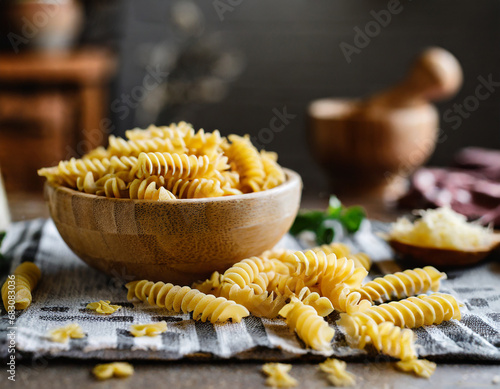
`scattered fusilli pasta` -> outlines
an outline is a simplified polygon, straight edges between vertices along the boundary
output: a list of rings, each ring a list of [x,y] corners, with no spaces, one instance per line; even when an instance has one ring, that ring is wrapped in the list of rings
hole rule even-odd
[[[11,312],[12,306],[17,310],[26,309],[31,304],[32,298],[31,292],[33,291],[39,281],[41,276],[41,272],[37,265],[31,262],[24,262],[14,270],[13,274],[9,275],[2,287],[1,292],[3,303],[6,310]]]
[[[94,367],[92,371],[93,375],[99,380],[105,380],[114,377],[120,378],[124,378],[130,376],[134,373],[134,368],[130,363],[124,362],[114,362],[110,363],[104,364],[99,364]]]
[[[149,336],[155,336],[167,331],[167,324],[164,320],[156,323],[140,324],[132,324],[130,327],[130,332],[134,337]]]
[[[68,325],[50,330],[49,333],[49,337],[51,341],[61,343],[66,343],[70,339],[76,339],[83,338],[85,335],[82,329],[79,324],[75,323],[70,323]]]
[[[284,387],[295,387],[298,383],[296,379],[289,375],[289,373],[293,367],[289,364],[275,363],[267,363],[262,367],[262,371],[268,376],[265,382],[267,386],[270,386],[275,388]]]

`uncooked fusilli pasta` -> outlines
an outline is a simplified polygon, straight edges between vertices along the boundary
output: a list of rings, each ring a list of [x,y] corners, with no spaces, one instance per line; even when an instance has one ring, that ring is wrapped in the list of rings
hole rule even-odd
[[[158,282],[156,283],[146,280],[135,281],[125,284],[129,291],[127,299],[132,300],[135,296],[140,300],[156,306],[163,307],[176,312],[193,313],[193,319],[204,321],[208,320],[213,323],[218,322],[224,322],[231,319],[234,322],[239,322],[244,317],[249,315],[247,308],[234,302],[221,297],[216,297],[212,295],[207,295],[199,291],[186,286],[182,287],[168,283]]]
[[[31,262],[24,262],[14,270],[13,274],[9,275],[2,287],[1,292],[3,303],[6,310],[11,312],[13,306],[17,310],[26,309],[32,302],[32,292],[41,278],[41,272],[37,265]]]
[[[65,186],[90,194],[109,197],[165,201],[169,200],[240,195],[246,193],[271,189],[285,182],[286,176],[284,171],[276,161],[277,154],[264,151],[258,152],[248,137],[232,135],[228,138],[221,136],[220,131],[206,132],[202,129],[195,131],[192,126],[184,122],[163,127],[149,126],[146,130],[136,129],[126,131],[127,140],[111,135],[108,148],[99,147],[89,152],[80,159],[73,158],[68,161],[61,161],[58,166],[39,169],[38,174],[45,177],[52,184]],[[143,183],[154,176],[155,188],[150,183]],[[164,180],[161,184],[158,177]]]

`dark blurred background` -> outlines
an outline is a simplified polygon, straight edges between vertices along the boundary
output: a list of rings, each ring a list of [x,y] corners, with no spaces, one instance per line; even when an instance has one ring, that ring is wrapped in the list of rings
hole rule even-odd
[[[54,21],[66,12],[82,11],[72,24],[75,30],[73,41],[53,44],[30,38],[27,43],[8,37],[13,28],[7,21],[3,21],[2,50],[0,57],[0,99],[10,94],[21,99],[26,96],[26,104],[36,106],[30,99],[36,89],[38,96],[53,96],[62,90],[78,94],[77,87],[69,85],[73,81],[61,80],[48,88],[47,80],[15,75],[15,70],[23,66],[21,57],[29,50],[64,50],[77,51],[96,47],[105,49],[99,83],[104,109],[86,123],[98,123],[99,131],[122,135],[126,129],[151,124],[168,124],[173,121],[185,120],[208,130],[219,129],[223,134],[248,133],[258,138],[260,129],[269,127],[270,120],[285,108],[290,117],[283,130],[261,144],[279,153],[281,164],[299,172],[303,177],[307,194],[327,190],[328,181],[306,146],[306,108],[313,99],[332,96],[361,97],[392,85],[404,76],[414,57],[427,46],[441,46],[455,55],[463,67],[464,85],[455,97],[438,105],[441,114],[474,93],[480,76],[500,81],[499,1],[485,0],[478,2],[458,0],[397,1],[399,11],[359,53],[352,53],[349,64],[340,47],[343,41],[353,46],[357,27],[361,28],[374,19],[373,13],[391,6],[389,1],[318,0],[313,2],[301,0],[155,0],[61,1],[57,3],[73,6],[73,11],[63,10],[48,18]],[[479,107],[460,123],[441,120],[441,127],[448,139],[438,145],[430,164],[447,165],[453,153],[461,147],[473,145],[492,147],[500,147],[500,91],[480,103]],[[33,135],[33,128],[42,118],[27,118],[27,127],[15,105],[11,110],[0,110],[0,142],[18,137],[18,144],[9,143],[10,154],[0,146],[0,165],[6,177],[12,159],[23,155],[23,139]],[[64,149],[65,158],[83,152],[88,145],[82,145],[82,123],[71,123],[73,134],[68,135],[75,147]],[[77,117],[80,100],[65,97],[55,106],[68,113],[58,121],[62,123],[73,111]],[[2,4],[5,10],[14,3],[30,3],[13,1]],[[32,56],[23,61],[37,62]],[[4,9],[1,15],[10,16]]]

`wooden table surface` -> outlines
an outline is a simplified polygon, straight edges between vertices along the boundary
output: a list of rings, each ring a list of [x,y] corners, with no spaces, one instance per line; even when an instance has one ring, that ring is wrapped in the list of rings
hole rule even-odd
[[[225,389],[264,387],[265,378],[261,372],[262,363],[257,361],[241,361],[235,360],[208,362],[183,361],[177,362],[133,361],[136,374],[126,379],[113,379],[102,382],[96,381],[89,371],[100,361],[87,361],[43,358],[19,363],[17,367],[16,386],[24,388],[108,388],[191,388],[195,387]],[[428,380],[396,371],[388,363],[348,363],[348,369],[358,377],[356,388],[381,388],[385,389],[398,388],[410,389],[437,388],[500,388],[500,366],[479,364],[439,364],[435,374]],[[47,211],[41,195],[26,195],[16,194],[8,197],[13,220],[26,220],[36,217],[48,217]],[[325,388],[329,385],[315,363],[304,363],[299,360],[291,362],[293,366],[291,375],[298,379],[300,388]],[[365,199],[355,199],[366,207],[371,218],[388,221],[393,220],[400,213],[396,211],[389,211],[376,202]],[[303,198],[302,208],[325,208],[328,200],[326,195]],[[2,387],[8,388],[8,384],[4,384],[8,373],[4,372],[1,377]],[[345,203],[352,203],[347,199],[343,199]]]

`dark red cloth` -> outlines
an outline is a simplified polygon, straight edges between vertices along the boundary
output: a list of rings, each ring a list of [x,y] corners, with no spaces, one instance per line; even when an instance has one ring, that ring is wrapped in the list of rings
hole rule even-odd
[[[496,226],[500,226],[500,151],[476,148],[467,148],[462,150],[455,156],[454,167],[450,168],[422,168],[413,174],[410,180],[410,189],[399,201],[399,206],[407,208],[420,208],[439,207],[448,205],[456,211],[465,215],[470,219],[478,219],[483,225],[492,223]]]

